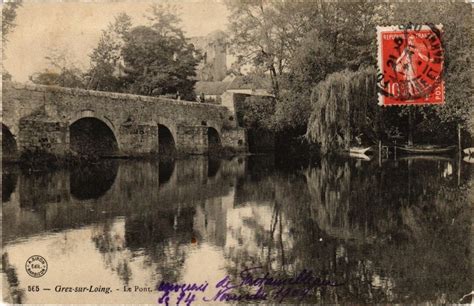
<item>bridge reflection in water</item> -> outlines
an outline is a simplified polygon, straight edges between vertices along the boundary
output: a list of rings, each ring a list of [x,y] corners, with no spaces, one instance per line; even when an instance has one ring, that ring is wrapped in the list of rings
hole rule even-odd
[[[25,257],[30,250],[47,258],[50,268],[43,285],[53,287],[68,275],[72,286],[76,286],[74,279],[88,280],[89,284],[106,284],[120,289],[124,285],[155,286],[161,281],[214,282],[227,274],[233,275],[245,267],[261,265],[275,273],[291,275],[305,269],[310,269],[320,276],[343,283],[339,288],[317,288],[306,300],[313,303],[456,302],[471,290],[470,205],[473,199],[470,193],[472,166],[451,160],[413,159],[387,162],[382,165],[351,160],[321,160],[318,164],[291,171],[278,169],[270,157],[238,157],[227,160],[219,160],[196,157],[184,160],[152,161],[104,161],[99,164],[59,170],[48,173],[23,173],[13,166],[4,167],[2,190],[3,209],[4,277],[9,289],[8,300],[19,302],[66,303],[79,297],[71,295],[31,294],[24,290],[29,280],[23,268]],[[80,295],[84,303],[106,303],[127,301],[155,303],[156,293],[142,293],[131,296],[119,291],[112,295]]]

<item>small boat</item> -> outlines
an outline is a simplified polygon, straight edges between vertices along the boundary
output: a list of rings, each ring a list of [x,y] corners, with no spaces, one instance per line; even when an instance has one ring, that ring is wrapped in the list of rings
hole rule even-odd
[[[366,154],[364,153],[368,151],[372,148],[370,147],[363,148],[361,147],[350,147],[349,149],[349,153],[360,154]]]
[[[445,156],[433,155],[425,154],[427,155],[417,155],[419,154],[415,155],[406,156],[398,158],[398,160],[404,161],[417,160],[421,160],[438,161],[442,161],[453,162],[453,159]]]
[[[439,154],[448,153],[456,149],[456,146],[452,146],[444,147],[429,145],[419,145],[415,146],[397,146],[397,149],[401,150],[409,154]]]
[[[474,164],[474,157],[469,156],[465,156],[463,159],[463,161],[471,164]]]
[[[370,161],[371,159],[370,157],[366,155],[361,153],[357,153],[349,152],[349,156],[353,158],[355,158],[361,160]]]
[[[473,155],[474,153],[474,147],[469,147],[471,148],[467,148],[463,149],[463,152],[467,155]]]

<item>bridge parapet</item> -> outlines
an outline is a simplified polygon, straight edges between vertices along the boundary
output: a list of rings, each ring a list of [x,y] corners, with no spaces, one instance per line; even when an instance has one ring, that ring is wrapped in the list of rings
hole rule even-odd
[[[10,88],[21,90],[44,92],[52,93],[53,92],[76,96],[81,96],[102,97],[114,99],[125,99],[129,101],[137,101],[156,102],[171,103],[177,105],[184,105],[194,107],[205,107],[226,108],[225,106],[209,103],[199,103],[194,101],[178,100],[160,97],[147,96],[124,93],[89,90],[78,88],[69,88],[52,85],[26,84],[14,82],[6,81],[3,84],[4,91]]]
[[[35,85],[3,82],[3,125],[11,132],[18,146],[19,152],[40,150],[59,155],[71,153],[71,147],[81,147],[82,143],[71,144],[74,142],[86,140],[92,137],[112,137],[116,143],[114,154],[134,156],[160,152],[159,127],[166,128],[172,136],[176,148],[183,153],[203,154],[207,153],[208,139],[208,132],[212,129],[216,130],[223,145],[238,151],[246,151],[246,142],[245,131],[238,127],[233,114],[228,108],[219,105],[128,94],[94,91],[53,86]],[[100,147],[107,139],[97,139],[92,142],[91,148]]]

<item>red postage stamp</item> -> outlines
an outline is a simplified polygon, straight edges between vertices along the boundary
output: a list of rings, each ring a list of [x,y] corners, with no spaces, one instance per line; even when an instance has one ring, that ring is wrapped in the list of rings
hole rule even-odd
[[[441,38],[442,30],[442,25],[416,25],[410,24],[402,26],[377,27],[378,51],[378,74],[377,78],[379,93],[379,105],[385,106],[402,105],[444,104],[444,83],[442,78],[444,65],[444,52]]]

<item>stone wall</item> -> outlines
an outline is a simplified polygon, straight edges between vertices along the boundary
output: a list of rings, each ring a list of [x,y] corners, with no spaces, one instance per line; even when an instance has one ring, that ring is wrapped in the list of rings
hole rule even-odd
[[[246,130],[242,128],[236,128],[238,129],[224,130],[222,131],[221,136],[221,140],[222,144],[224,147],[237,149],[237,151],[246,150],[247,140],[246,134]]]
[[[227,146],[231,146],[238,151],[246,151],[245,135],[238,127],[232,111],[225,107],[219,105],[126,94],[94,91],[38,85],[27,85],[5,82],[3,86],[3,123],[11,132],[18,144],[21,152],[27,151],[44,150],[56,154],[67,154],[70,147],[70,125],[83,118],[95,118],[106,124],[115,137],[120,155],[134,155],[153,154],[158,152],[158,124],[166,126],[173,136],[177,149],[185,153],[202,154],[207,152],[207,126],[215,128],[219,134],[224,133],[241,138],[242,145],[237,145],[237,139],[222,142]],[[219,135],[225,139],[231,137]],[[231,133],[232,129],[240,132]]]
[[[19,127],[19,147],[21,152],[28,151],[34,153],[42,152],[41,153],[47,152],[57,155],[64,155],[67,148],[65,144],[68,143],[67,136],[67,126],[62,122],[55,121],[50,118],[35,116],[31,116],[20,119]]]
[[[177,148],[179,152],[186,152],[190,154],[205,154],[208,148],[207,133],[208,127],[204,126],[180,126],[178,129],[178,137],[177,135],[178,143]]]

